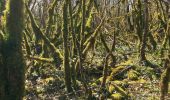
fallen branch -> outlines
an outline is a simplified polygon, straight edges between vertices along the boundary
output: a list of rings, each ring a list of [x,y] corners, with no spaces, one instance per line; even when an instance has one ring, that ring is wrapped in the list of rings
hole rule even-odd
[[[51,58],[45,58],[34,56],[26,56],[28,59],[33,60],[39,61],[42,62],[53,63],[55,61]]]

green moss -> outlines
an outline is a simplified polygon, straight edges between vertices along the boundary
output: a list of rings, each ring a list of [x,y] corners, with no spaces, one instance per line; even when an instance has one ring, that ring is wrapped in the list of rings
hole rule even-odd
[[[116,94],[112,94],[111,97],[113,100],[124,100],[124,96],[123,96],[119,93],[114,93]]]
[[[100,85],[103,79],[103,77],[101,77],[94,82],[98,85]]]
[[[129,85],[134,84],[145,83],[143,84],[148,83],[148,81],[143,79],[139,79],[139,80],[132,81],[128,81],[128,83]]]
[[[93,39],[94,41],[97,36],[105,20],[105,18],[103,18],[98,26],[94,31],[91,36],[87,39],[86,40],[83,45],[83,46],[87,47],[85,48],[83,51],[84,52],[83,55],[86,51],[85,50],[86,48],[87,51],[88,49],[87,48],[90,48],[87,46],[90,42],[90,45]]]
[[[24,24],[24,1],[22,0],[18,0],[16,3],[16,0],[8,0],[6,8],[5,21],[5,25],[6,31],[4,43],[2,53],[3,57],[4,73],[5,73],[4,76],[5,93],[5,99],[2,99],[0,96],[0,99],[5,100],[22,100],[24,95],[25,89],[25,63],[22,50],[22,40]]]
[[[115,91],[115,87],[112,85],[110,85],[108,89],[109,93],[111,93],[111,94]]]
[[[71,82],[72,84],[71,79],[71,73],[70,64],[69,55],[70,57],[69,53],[68,40],[68,34],[69,36],[68,29],[68,11],[67,13],[68,5],[68,0],[65,0],[65,2],[63,8],[63,27],[62,31],[63,39],[64,53],[63,65],[64,67],[65,78],[63,79],[65,79],[65,83],[68,94],[70,92],[72,92],[72,89]]]
[[[112,82],[110,82],[117,85],[124,89],[126,88],[127,85],[128,87],[128,82],[124,80],[122,81],[116,80]]]
[[[92,83],[91,86],[93,87],[97,87],[97,83]]]
[[[128,60],[128,61],[121,63],[119,65],[118,64],[116,68],[112,68],[112,70],[111,74],[109,78],[109,80],[113,80],[116,79],[121,78],[125,75],[122,75],[123,74],[129,70],[129,68],[127,67],[131,66],[131,69],[134,68],[133,61],[132,60]],[[120,75],[117,75],[121,72],[121,77]],[[120,71],[123,71],[124,69],[124,72],[122,72]]]
[[[57,0],[54,0],[51,6],[49,7],[48,14],[47,26],[45,32],[49,37],[49,33],[52,27],[53,23],[53,21],[54,9],[57,4]]]
[[[110,78],[112,79],[113,76],[125,68],[125,66],[118,66],[117,68],[113,68],[111,74]]]
[[[101,78],[99,78],[94,82],[98,85],[100,85],[103,79],[103,77],[99,77]],[[106,83],[109,82],[109,77],[106,78]]]
[[[121,93],[124,97],[127,97],[127,93],[124,89],[119,86],[115,84],[112,84],[115,88],[117,92]]]
[[[170,68],[169,67],[162,73],[161,78],[161,98],[165,98],[164,97],[168,92],[169,84],[168,84],[170,80]]]
[[[114,81],[113,82],[113,83],[119,85],[123,85],[125,83],[122,81],[116,80]]]
[[[90,32],[92,22],[93,18],[92,14],[93,16],[93,7],[92,10],[91,9],[90,14],[88,18],[85,26],[86,26],[86,34],[88,35]]]
[[[127,76],[129,80],[138,80],[139,74],[138,72],[134,70],[130,70],[129,72],[128,70]]]
[[[34,34],[35,33],[37,41],[39,37],[40,40],[40,38],[44,40],[45,44],[49,47],[53,54],[53,58],[56,64],[56,66],[60,66],[62,64],[63,58],[63,57],[59,49],[56,48],[54,44],[50,41],[48,37],[46,37],[46,36],[39,27],[36,22],[34,18],[34,17],[29,9],[29,8],[26,4],[26,9],[29,15],[31,22],[31,26],[33,30]]]

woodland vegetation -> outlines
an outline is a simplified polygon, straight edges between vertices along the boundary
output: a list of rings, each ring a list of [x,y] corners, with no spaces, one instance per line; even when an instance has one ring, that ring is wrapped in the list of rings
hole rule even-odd
[[[170,0],[0,0],[0,100],[168,100],[170,97],[170,89],[168,88],[170,80]]]

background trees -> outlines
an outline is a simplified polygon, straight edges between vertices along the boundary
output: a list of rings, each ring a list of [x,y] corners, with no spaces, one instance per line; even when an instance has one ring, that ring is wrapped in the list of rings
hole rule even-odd
[[[5,8],[8,16],[3,18],[3,23],[7,22],[7,25],[3,24],[1,28],[0,43],[0,65],[9,67],[1,67],[8,71],[13,71],[18,76],[13,75],[15,79],[19,78],[23,79],[24,70],[23,55],[26,60],[26,98],[32,98],[34,97],[42,99],[49,97],[46,95],[54,95],[50,97],[55,97],[57,93],[62,98],[67,97],[60,94],[70,93],[70,97],[79,97],[98,98],[97,95],[102,99],[106,98],[110,98],[114,99],[119,98],[132,98],[138,97],[128,92],[128,89],[136,88],[133,83],[143,82],[146,83],[160,80],[161,73],[165,70],[164,74],[162,76],[162,99],[166,94],[163,86],[167,86],[168,68],[169,59],[167,55],[169,54],[169,0],[63,0],[65,1],[57,0],[26,0],[25,5],[27,14],[23,15],[23,10],[17,8],[17,13],[13,10]],[[20,3],[13,0],[9,0],[11,6],[16,5],[21,8]],[[85,96],[79,95],[75,92],[80,90],[85,91]],[[23,16],[25,19],[26,23],[23,27]],[[21,71],[17,70],[14,71],[14,68],[18,69],[19,66]],[[12,66],[19,63],[18,67]],[[1,13],[3,8],[1,2]],[[13,60],[14,55],[17,59]],[[23,35],[22,32],[22,28],[24,28]],[[6,81],[10,81],[7,77]],[[9,84],[7,85],[11,86],[14,84]],[[132,85],[132,88],[127,87]],[[143,89],[143,91],[148,91]]]

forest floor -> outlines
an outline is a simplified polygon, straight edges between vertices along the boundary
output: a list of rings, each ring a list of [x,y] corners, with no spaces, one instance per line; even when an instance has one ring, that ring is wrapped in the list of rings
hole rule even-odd
[[[118,63],[116,64],[116,68],[110,68],[109,71],[110,75],[107,77],[112,77],[111,79],[107,78],[106,85],[106,87],[102,95],[105,100],[159,100],[160,96],[160,80],[161,74],[163,71],[163,69],[161,65],[161,61],[158,56],[160,55],[151,54],[147,54],[147,58],[150,63],[146,65],[145,63],[139,63],[139,59],[136,59],[136,53],[135,55],[131,55],[128,59],[124,60],[118,60]],[[67,94],[65,90],[64,79],[64,72],[61,70],[57,69],[53,66],[50,64],[37,64],[36,69],[32,70],[32,67],[28,68],[27,78],[26,83],[26,99],[29,100],[63,100],[85,100],[87,96],[85,93],[85,90],[83,86],[83,82],[77,81],[79,88],[72,93],[68,94]],[[100,57],[98,60],[91,62],[91,65],[87,64],[84,66],[89,66],[87,70],[87,72],[85,72],[86,82],[90,90],[90,88],[91,88],[94,99],[92,100],[98,100],[101,94],[101,89],[100,87],[102,79],[102,63],[97,63],[100,62]],[[169,93],[165,100],[170,100],[170,91],[169,89]]]

